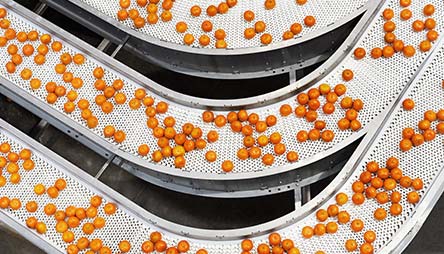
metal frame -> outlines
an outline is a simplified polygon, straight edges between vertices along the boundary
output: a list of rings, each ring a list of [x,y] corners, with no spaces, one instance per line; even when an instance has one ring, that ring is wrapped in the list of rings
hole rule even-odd
[[[142,54],[144,58],[164,68],[190,75],[208,78],[233,79],[253,78],[270,76],[293,71],[311,65],[316,57],[324,55],[328,52],[318,45],[333,41],[337,47],[344,38],[345,29],[349,28],[352,21],[367,10],[371,11],[375,5],[384,1],[370,1],[350,15],[332,24],[300,37],[293,40],[284,41],[263,47],[258,47],[234,49],[220,49],[196,48],[168,42],[143,34],[124,25],[112,18],[96,10],[90,6],[78,0],[41,0],[53,8],[70,16],[77,21],[93,29],[98,33],[108,36],[119,44],[123,42],[121,32],[126,33],[129,38],[126,47],[138,54]],[[79,9],[84,9],[88,13],[80,11]],[[333,45],[325,45],[328,49]],[[110,24],[114,28],[109,30]],[[87,13],[91,15],[87,19]],[[115,32],[119,35],[111,35]],[[319,57],[318,61],[324,57]],[[117,29],[119,32],[113,31]]]

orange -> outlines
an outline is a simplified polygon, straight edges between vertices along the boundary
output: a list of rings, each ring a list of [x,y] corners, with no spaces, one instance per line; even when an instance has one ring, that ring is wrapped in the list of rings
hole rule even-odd
[[[57,188],[52,186],[47,189],[47,193],[50,198],[57,198],[59,194],[59,192]]]
[[[390,213],[391,215],[396,216],[400,215],[402,212],[402,206],[400,204],[396,203],[395,203],[390,206]]]
[[[257,33],[261,33],[265,31],[266,25],[263,21],[257,21],[254,26],[254,28],[256,32]]]
[[[42,184],[37,184],[36,186],[35,184],[34,191],[37,195],[42,195],[45,191],[45,186]]]
[[[416,51],[414,47],[410,45],[406,45],[403,49],[403,52],[404,56],[409,57],[410,57],[414,56]]]
[[[36,230],[39,234],[45,234],[47,230],[46,224],[42,222],[37,222],[35,226]]]
[[[28,227],[32,229],[35,229],[37,222],[38,222],[36,218],[34,217],[29,217],[26,221],[27,228]]]
[[[330,130],[326,130],[321,133],[321,137],[324,142],[331,142],[334,138],[334,133]]]
[[[435,28],[436,26],[436,21],[432,18],[427,18],[425,21],[425,28],[429,30],[431,30]]]
[[[382,55],[382,49],[377,47],[375,49],[374,47],[371,51],[371,53],[370,53],[372,58],[377,59],[381,57]]]
[[[328,222],[326,226],[326,229],[327,233],[332,234],[337,232],[338,228],[338,226],[336,222],[330,221],[332,222]]]
[[[74,241],[74,233],[70,231],[65,231],[64,233],[63,231],[62,237],[63,241],[67,243],[70,243]]]
[[[56,211],[54,215],[54,218],[58,221],[64,221],[64,220],[66,216],[65,212],[61,210],[57,211]]]
[[[75,228],[79,226],[80,222],[80,221],[77,217],[73,216],[70,216],[67,221],[68,226],[71,228]]]
[[[101,217],[96,217],[93,222],[94,227],[97,229],[103,228],[105,225],[105,219]]]
[[[385,58],[389,58],[393,56],[395,52],[394,48],[391,46],[384,46],[383,49],[383,55]]]
[[[365,196],[361,193],[358,192],[358,193],[353,194],[352,199],[353,203],[357,205],[359,205],[363,204],[365,200]]]
[[[311,238],[314,234],[314,231],[312,227],[308,226],[306,226],[302,228],[302,235],[303,237],[309,239],[307,238]]]
[[[261,243],[263,244],[259,244],[257,248],[257,253],[260,254],[268,254],[272,253],[270,252],[270,248],[267,244]]]
[[[413,192],[408,193],[407,198],[408,202],[414,204],[419,202],[419,194],[415,191],[411,191]]]
[[[308,137],[308,132],[304,130],[302,130],[298,132],[297,135],[297,139],[299,142],[303,142],[307,141]]]
[[[403,9],[400,14],[401,19],[403,20],[407,20],[411,18],[412,16],[412,12],[408,9]]]
[[[413,100],[408,98],[409,99],[405,99],[402,104],[404,109],[407,110],[412,110],[414,108],[415,104]]]
[[[342,76],[343,80],[348,81],[352,80],[354,75],[352,70],[348,69],[347,69],[342,72]]]
[[[299,23],[293,23],[290,28],[290,31],[295,35],[299,34],[302,30],[302,25]]]
[[[30,201],[26,203],[26,210],[31,213],[35,212],[37,210],[38,206],[36,202],[34,201]]]
[[[309,27],[314,26],[316,22],[316,19],[312,16],[306,16],[304,19],[304,24]]]
[[[324,224],[322,224],[318,223],[320,224],[316,224],[314,228],[314,234],[318,236],[321,236],[325,234],[326,232],[326,228]]]
[[[328,216],[328,214],[327,210],[323,209],[319,209],[316,213],[316,217],[319,221],[323,222],[323,221],[327,220]]]
[[[402,139],[399,144],[401,150],[403,151],[407,151],[411,149],[413,145],[412,141],[409,139]]]
[[[429,32],[428,30],[426,37],[427,35],[427,39],[432,42],[437,40],[438,37],[438,33],[434,30],[430,30]]]
[[[345,247],[347,251],[352,252],[356,250],[358,248],[357,243],[355,240],[351,239],[350,239],[345,242]]]
[[[424,6],[423,11],[424,15],[429,16],[433,15],[434,11],[435,13],[435,9],[434,5],[430,4],[426,4],[428,5]]]
[[[412,27],[414,31],[419,32],[423,30],[424,30],[425,25],[423,21],[419,20],[415,20],[412,24]]]
[[[381,208],[377,208],[374,212],[374,218],[377,220],[384,220],[386,218],[387,214],[388,213],[384,210],[386,209]]]
[[[131,248],[131,244],[128,242],[130,241],[124,240],[120,242],[119,245],[119,250],[124,253],[129,252]]]
[[[54,215],[57,209],[55,205],[51,203],[48,204],[44,206],[44,211],[46,215],[51,216],[49,215]]]
[[[190,11],[191,15],[195,17],[200,16],[201,12],[201,8],[199,6],[195,5],[191,7]]]
[[[246,239],[241,242],[241,247],[243,251],[251,251],[253,248],[253,243],[250,239]]]
[[[366,54],[366,53],[365,49],[359,47],[354,50],[354,54],[355,58],[359,60],[360,59],[364,58]]]
[[[376,234],[375,232],[370,230],[371,231],[366,231],[364,234],[364,239],[367,243],[371,243],[375,241],[376,239]]]
[[[15,198],[14,198],[10,200],[9,203],[9,207],[13,210],[17,210],[21,207],[21,203],[19,199]]]
[[[360,247],[360,253],[363,254],[372,254],[374,250],[373,246],[369,243],[367,242],[363,244]]]
[[[66,184],[67,185],[65,180],[61,178],[57,179],[54,185],[59,191],[60,191],[66,188]]]
[[[361,193],[363,192],[365,187],[363,183],[360,181],[355,181],[352,185],[352,190],[356,193]]]
[[[105,203],[104,210],[105,214],[110,215],[114,214],[116,212],[116,208],[117,209],[115,204],[113,203],[107,203],[106,205]]]
[[[290,162],[294,162],[298,160],[299,157],[297,152],[293,151],[289,151],[287,154],[287,156],[286,156],[288,161]]]
[[[426,52],[430,50],[432,46],[430,41],[426,40],[422,41],[421,41],[420,45],[420,49],[422,52]]]
[[[228,172],[232,171],[234,167],[233,162],[232,162],[229,160],[225,160],[224,162],[223,160],[222,166],[222,170],[226,172]]]
[[[392,9],[387,8],[387,9],[384,10],[383,13],[382,13],[385,20],[389,20],[393,18],[394,17],[394,13]]]
[[[6,63],[6,69],[8,72],[9,73],[14,73],[16,69],[16,67],[14,63],[13,62],[10,62]]]
[[[276,233],[271,233],[268,238],[270,245],[275,246],[276,246],[280,245],[281,241],[281,237],[280,234],[275,232]]]
[[[337,215],[338,222],[341,224],[344,224],[349,222],[350,218],[350,216],[347,211],[340,211]]]
[[[390,199],[392,203],[399,203],[401,200],[401,193],[397,191],[395,191],[390,195]]]
[[[86,237],[82,237],[77,240],[77,244],[76,245],[79,250],[83,250],[89,247],[90,242]]]
[[[82,228],[82,230],[85,234],[89,235],[93,233],[95,228],[93,224],[94,223],[85,223]]]
[[[8,197],[1,197],[0,200],[0,208],[5,209],[9,207],[9,205],[10,201]]]
[[[351,228],[354,232],[358,232],[362,231],[362,230],[364,227],[364,223],[363,221],[359,219],[356,219],[351,222]]]
[[[327,209],[327,210],[329,217],[334,217],[338,215],[339,211],[339,209],[337,205],[329,205]]]
[[[419,134],[414,134],[411,139],[412,142],[414,146],[418,146],[424,143],[425,140],[423,135]]]
[[[423,182],[420,178],[416,178],[412,180],[411,186],[416,190],[421,190],[423,187]]]
[[[156,242],[154,248],[155,246],[155,250],[158,252],[164,252],[166,250],[167,246],[166,242],[162,240],[160,240]]]
[[[385,32],[389,33],[394,31],[396,28],[396,24],[392,21],[388,21],[384,23],[383,27]]]
[[[94,239],[90,241],[90,245],[89,246],[91,250],[95,252],[99,251],[102,247],[103,245],[102,240],[98,239]]]
[[[393,33],[389,32],[385,34],[384,38],[385,42],[389,43],[393,43],[396,39],[396,37]]]
[[[142,247],[141,248],[143,253],[152,253],[154,250],[154,243],[150,241],[146,241],[142,243]]]

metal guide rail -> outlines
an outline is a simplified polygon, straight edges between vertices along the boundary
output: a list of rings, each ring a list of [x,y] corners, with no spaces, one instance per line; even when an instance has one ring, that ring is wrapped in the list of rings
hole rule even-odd
[[[254,243],[254,250],[259,244],[267,241],[266,233],[276,229],[283,238],[291,238],[302,253],[313,253],[320,250],[330,253],[347,253],[344,247],[345,240],[355,239],[360,246],[363,242],[362,232],[372,229],[376,234],[376,240],[372,243],[376,253],[400,253],[415,235],[444,190],[444,162],[443,135],[437,135],[435,139],[404,153],[399,148],[402,128],[414,125],[423,118],[423,112],[430,110],[438,111],[444,107],[442,100],[444,93],[440,77],[444,77],[444,46],[441,39],[440,47],[436,49],[426,65],[411,84],[401,91],[401,95],[382,122],[381,126],[372,130],[366,137],[335,180],[319,195],[297,211],[271,222],[252,227],[235,230],[204,230],[186,227],[167,222],[150,214],[52,152],[4,122],[0,120],[0,142],[9,142],[15,153],[26,147],[32,150],[35,167],[32,171],[24,171],[21,167],[22,181],[17,185],[8,183],[0,189],[1,196],[21,198],[22,203],[35,199],[40,204],[51,202],[62,208],[68,205],[87,206],[91,196],[98,194],[104,198],[104,202],[114,202],[119,206],[116,214],[108,216],[99,208],[99,216],[106,217],[106,227],[94,231],[90,238],[99,237],[115,252],[120,241],[124,239],[130,241],[133,247],[132,252],[137,254],[143,241],[147,240],[149,233],[155,230],[161,230],[169,246],[174,245],[183,238],[191,243],[190,253],[195,253],[199,248],[204,248],[210,253],[241,253],[240,239],[250,236]],[[335,194],[342,192],[350,196],[352,192],[351,186],[360,176],[368,162],[377,161],[381,166],[391,156],[399,158],[399,166],[405,175],[413,178],[420,177],[425,185],[419,192],[420,200],[416,205],[406,201],[407,194],[411,189],[398,186],[392,191],[399,191],[402,196],[400,203],[403,209],[401,214],[397,216],[388,215],[382,222],[373,218],[373,211],[379,207],[389,209],[390,204],[378,204],[375,199],[367,199],[363,205],[354,205],[351,201],[341,206],[339,210],[347,210],[351,219],[360,218],[364,223],[364,230],[360,233],[351,232],[349,223],[339,225],[337,233],[304,239],[301,234],[302,226],[318,224],[314,211],[335,203]],[[0,217],[47,252],[63,251],[66,246],[54,229],[50,219],[39,210],[35,215],[49,226],[46,234],[41,235],[25,229],[25,220],[30,214],[23,208],[18,210],[1,209]],[[61,177],[67,180],[67,186],[57,199],[49,199],[46,195],[37,198],[33,191],[33,186],[38,183],[52,185],[56,179]],[[408,111],[403,109],[402,102],[406,98],[414,99],[416,106],[414,110]],[[74,231],[77,238],[84,236],[80,229]]]
[[[335,136],[333,142],[296,142],[295,135],[300,130],[309,130],[311,125],[303,119],[299,119],[292,115],[283,119],[279,114],[279,107],[283,104],[295,105],[294,98],[271,100],[277,93],[241,100],[208,100],[190,97],[170,91],[136,73],[40,18],[11,1],[5,1],[6,6],[9,10],[11,23],[24,30],[36,29],[41,32],[47,31],[54,35],[56,40],[64,41],[63,52],[75,53],[82,52],[86,54],[87,58],[81,68],[70,65],[67,69],[83,79],[85,85],[78,90],[79,98],[85,98],[93,102],[97,93],[93,85],[95,80],[91,73],[98,66],[103,66],[106,74],[104,80],[110,84],[116,79],[122,79],[125,84],[123,92],[130,97],[136,88],[145,87],[156,102],[163,100],[170,105],[167,113],[159,116],[159,123],[167,116],[174,116],[177,126],[189,122],[202,128],[204,135],[211,130],[218,130],[220,138],[217,142],[208,144],[206,149],[194,151],[185,155],[187,162],[183,169],[176,169],[172,158],[163,159],[160,163],[153,163],[150,157],[141,157],[137,155],[138,145],[145,143],[154,151],[157,146],[157,142],[146,125],[146,117],[143,110],[131,110],[126,105],[121,107],[115,106],[114,112],[105,115],[97,105],[91,105],[92,112],[99,120],[99,125],[93,129],[88,129],[77,110],[70,114],[64,113],[61,99],[52,105],[46,104],[46,93],[43,89],[34,90],[17,74],[8,74],[4,68],[0,69],[1,88],[4,93],[51,121],[55,125],[100,151],[106,158],[116,154],[116,161],[128,170],[146,179],[154,181],[161,179],[164,186],[172,186],[176,189],[182,186],[189,191],[190,187],[198,193],[206,190],[219,192],[254,191],[292,183],[301,177],[296,173],[288,177],[282,175],[292,173],[294,169],[303,167],[327,157],[340,150],[363,135],[374,124],[378,122],[374,119],[392,105],[400,92],[421,67],[430,52],[418,53],[410,59],[398,54],[391,58],[374,60],[369,57],[358,61],[349,56],[329,74],[320,80],[302,80],[316,88],[321,82],[333,85],[344,82],[341,77],[342,69],[352,68],[356,76],[353,80],[346,82],[347,90],[346,96],[363,99],[365,105],[358,118],[364,128],[356,132],[338,130],[337,123],[344,115],[345,111],[338,108],[332,115],[320,114],[318,119],[327,121],[327,129],[334,130]],[[276,130],[280,132],[288,151],[293,150],[299,152],[299,161],[292,164],[287,162],[285,156],[276,157],[273,166],[264,166],[260,160],[239,160],[236,156],[236,152],[242,145],[242,134],[234,133],[227,127],[218,129],[212,124],[204,124],[200,118],[204,108],[213,107],[216,114],[226,114],[230,109],[239,108],[243,106],[249,107],[248,111],[257,113],[262,119],[269,114],[277,115],[278,123],[263,134],[269,135]],[[369,48],[383,45],[382,17],[377,17],[372,22],[357,45]],[[34,76],[41,78],[43,85],[50,81],[58,83],[63,82],[61,76],[38,66],[30,58],[25,58],[20,68],[28,67],[34,71]],[[396,32],[397,37],[413,45],[419,44],[426,34],[413,32],[409,22],[399,22]],[[120,144],[103,137],[103,128],[110,124],[126,133],[126,140]],[[222,160],[233,160],[235,166],[233,172],[226,174],[221,169]],[[218,160],[213,163],[208,163],[204,156],[209,149],[218,152]],[[409,7],[416,17],[421,17],[423,4],[415,2]],[[45,65],[54,66],[59,60],[57,55],[50,52],[47,57]],[[289,95],[294,95],[298,82],[277,92]],[[444,16],[435,14],[438,32],[442,33],[444,25]],[[398,1],[392,0],[385,3],[383,8],[389,7],[399,12]],[[437,13],[444,12],[444,5],[441,1],[433,0]],[[271,145],[263,148],[262,153],[273,153]],[[2,61],[7,61],[6,51],[1,51]],[[268,182],[267,177],[274,177],[273,181]],[[262,181],[255,181],[259,176]],[[267,99],[273,101],[267,104]]]
[[[169,22],[160,21],[154,25],[147,25],[140,29],[134,30],[131,25],[132,21],[118,22],[116,13],[120,8],[118,1],[59,0],[40,0],[45,4],[68,16],[111,41],[125,47],[143,58],[164,68],[194,76],[199,76],[212,79],[233,79],[256,78],[294,72],[324,60],[331,54],[331,48],[337,48],[344,41],[360,15],[367,11],[373,13],[375,8],[384,1],[343,1],[333,4],[329,1],[310,1],[304,5],[299,6],[290,0],[280,1],[276,8],[270,11],[265,11],[262,3],[239,2],[227,14],[210,17],[205,14],[206,6],[217,3],[213,1],[175,2],[172,10],[173,20]],[[250,40],[245,39],[243,34],[246,27],[254,26],[254,22],[262,19],[266,22],[266,32],[271,33],[274,39],[271,45],[261,46],[259,35]],[[206,19],[213,21],[213,32],[206,33],[211,39],[210,45],[206,47],[200,47],[198,41],[201,34],[201,22]],[[175,31],[177,21],[184,21],[188,23],[188,32],[194,35],[195,41],[192,46],[184,45],[183,40],[184,35]],[[214,31],[219,28],[224,28],[227,34],[226,40],[230,49],[215,49]],[[303,28],[301,33],[291,40],[282,41],[282,34],[295,22],[302,22]],[[256,19],[250,23],[243,20],[243,12],[247,9],[255,10]],[[201,17],[192,17],[189,12],[190,8],[195,3],[203,8]],[[307,15],[315,15],[317,22],[315,26],[309,27],[303,25],[303,18]],[[139,7],[133,0],[130,8],[137,9],[142,17],[146,14],[146,8]],[[161,4],[159,4],[159,16],[161,11]],[[371,19],[366,19],[361,22],[365,23]]]

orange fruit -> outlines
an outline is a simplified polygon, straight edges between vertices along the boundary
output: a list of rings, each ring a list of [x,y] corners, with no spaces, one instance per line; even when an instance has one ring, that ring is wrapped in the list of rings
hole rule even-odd
[[[386,209],[381,208],[377,208],[374,212],[374,218],[377,220],[384,220],[386,218],[387,214],[388,213],[384,210]]]
[[[338,222],[341,224],[343,224],[348,223],[350,219],[350,214],[349,216],[348,212],[344,211],[340,211],[337,215]]]
[[[312,227],[308,226],[306,226],[302,228],[302,235],[303,237],[309,239],[307,238],[311,238],[314,234],[314,231]]]
[[[363,221],[359,219],[356,219],[351,222],[351,227],[352,231],[356,232],[360,232],[364,227],[364,223]]]
[[[109,203],[105,204],[105,205],[103,209],[104,209],[105,214],[110,215],[114,214],[116,212],[117,208],[115,204],[113,203]]]
[[[51,216],[49,215],[54,215],[57,209],[55,205],[51,203],[48,204],[44,206],[44,211],[46,215]]]
[[[357,243],[355,240],[351,239],[350,239],[345,242],[345,247],[347,251],[352,252],[356,250],[358,248]]]

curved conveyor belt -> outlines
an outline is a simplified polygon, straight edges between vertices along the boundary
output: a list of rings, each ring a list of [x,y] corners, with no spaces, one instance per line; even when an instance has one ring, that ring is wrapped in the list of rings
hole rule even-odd
[[[16,24],[25,30],[48,31],[64,43],[63,52],[75,53],[82,52],[88,57],[81,68],[70,65],[67,69],[83,79],[85,85],[77,91],[80,98],[85,98],[91,101],[91,110],[100,122],[95,129],[88,129],[78,110],[70,114],[64,113],[62,99],[51,105],[46,103],[47,92],[43,89],[33,90],[29,87],[29,82],[21,79],[18,71],[12,75],[7,73],[4,68],[0,69],[1,91],[20,102],[69,134],[98,150],[106,157],[116,155],[115,162],[136,175],[157,184],[179,190],[203,195],[228,196],[237,193],[245,192],[244,196],[263,194],[275,187],[294,185],[306,173],[293,169],[302,168],[340,151],[363,135],[378,122],[377,117],[392,105],[402,89],[406,86],[424,63],[430,52],[419,52],[409,59],[397,53],[393,58],[375,60],[368,57],[359,61],[349,55],[322,79],[320,73],[329,70],[323,67],[311,76],[273,93],[242,100],[207,100],[185,96],[166,89],[115,61],[11,1],[2,1],[10,11],[8,15],[12,24]],[[136,88],[145,87],[156,102],[165,101],[169,104],[168,112],[158,117],[160,122],[168,115],[174,116],[178,127],[188,121],[202,128],[204,136],[210,130],[218,130],[220,138],[217,142],[209,144],[202,150],[196,150],[185,155],[187,162],[183,169],[175,169],[172,157],[153,164],[150,157],[141,157],[137,155],[138,145],[145,143],[154,151],[157,146],[157,140],[151,136],[151,131],[146,124],[146,116],[143,109],[131,110],[127,105],[115,106],[112,113],[105,115],[98,106],[93,103],[94,97],[98,94],[93,85],[95,80],[91,73],[98,66],[103,66],[106,74],[104,78],[108,84],[119,78],[126,84],[123,90],[129,98]],[[347,96],[363,99],[365,105],[358,118],[364,128],[356,132],[339,130],[336,123],[344,116],[345,111],[338,108],[331,116],[320,113],[318,119],[327,121],[327,129],[333,130],[335,134],[334,142],[326,143],[321,141],[300,143],[295,140],[296,133],[300,130],[310,130],[312,125],[305,120],[292,115],[284,118],[279,116],[280,105],[287,103],[295,107],[294,97],[288,98],[298,92],[297,88],[306,85],[317,87],[322,83],[336,84],[344,82],[341,77],[342,70],[348,68],[354,69],[355,79],[345,83],[347,87]],[[278,119],[277,124],[266,131],[266,136],[278,130],[281,134],[288,151],[293,150],[298,152],[300,159],[295,163],[289,163],[284,156],[276,157],[275,162],[272,166],[264,166],[260,160],[238,160],[235,153],[242,145],[242,135],[231,131],[229,127],[218,128],[212,124],[204,124],[200,118],[204,109],[213,108],[216,114],[227,114],[230,109],[247,107],[250,112],[256,112],[262,119],[269,114],[275,114]],[[383,45],[382,17],[378,16],[369,25],[357,45],[368,49]],[[416,45],[425,38],[425,34],[413,32],[409,22],[397,22],[396,35],[406,42]],[[63,82],[61,76],[38,67],[31,59],[24,59],[20,68],[28,67],[35,71],[33,76],[41,78],[43,85],[50,81]],[[120,144],[103,136],[103,128],[111,123],[117,128],[126,132],[126,140]],[[222,160],[233,160],[235,167],[231,173],[224,173],[221,169]],[[212,149],[218,153],[218,160],[209,164],[204,158],[205,152]],[[55,52],[49,52],[45,65],[54,66],[59,60]],[[438,33],[443,33],[444,15],[435,15]],[[415,15],[422,15],[422,3],[412,3],[411,9]],[[398,1],[392,0],[385,3],[381,8],[390,7],[399,12]],[[444,4],[440,1],[434,0],[437,14],[443,12]],[[7,60],[6,51],[1,51],[2,66]],[[263,153],[273,153],[272,145],[263,148]]]
[[[85,11],[102,21],[119,29],[129,36],[128,42],[121,38],[127,45],[157,64],[172,70],[203,77],[229,79],[254,78],[286,73],[321,60],[333,45],[339,45],[347,31],[352,25],[354,19],[382,1],[352,0],[342,1],[333,3],[329,0],[309,1],[304,5],[298,5],[292,0],[279,1],[273,10],[265,10],[263,1],[246,2],[241,0],[225,14],[210,17],[205,14],[205,8],[211,4],[219,5],[220,1],[208,1],[204,0],[175,2],[172,9],[173,19],[169,22],[163,22],[159,19],[158,23],[154,25],[147,25],[140,29],[136,29],[131,19],[119,22],[117,18],[117,13],[121,8],[118,0],[113,1],[99,0],[41,0],[50,6],[73,17],[81,23],[89,22],[80,16]],[[266,46],[261,45],[259,34],[250,40],[244,39],[244,30],[249,27],[253,27],[255,21],[263,20],[267,25],[266,32],[273,36],[273,43]],[[198,38],[202,34],[201,23],[205,20],[210,20],[213,24],[213,31],[206,33],[211,39],[210,45],[203,47],[199,45]],[[176,23],[180,21],[185,21],[188,25],[187,33],[193,34],[196,39],[192,46],[185,45],[183,41],[183,34],[176,32]],[[215,49],[214,31],[222,27],[226,32],[227,49]],[[291,25],[296,22],[301,23],[303,27],[302,32],[292,40],[282,41],[283,32],[289,30]],[[189,11],[192,5],[198,5],[202,7],[202,15],[195,17],[191,16]],[[316,17],[316,24],[312,27],[308,27],[303,24],[303,18],[308,15]],[[244,10],[251,10],[255,12],[255,20],[247,23],[243,18]],[[137,9],[141,16],[146,16],[146,8],[138,6],[133,0],[129,9]],[[158,15],[162,10],[160,1]]]
[[[210,253],[240,253],[240,239],[251,236],[255,246],[268,240],[264,233],[275,229],[285,238],[291,238],[302,253],[313,253],[319,249],[329,253],[345,253],[344,244],[347,239],[355,239],[362,245],[362,232],[353,234],[348,223],[340,225],[337,233],[304,240],[301,235],[302,226],[317,224],[315,211],[335,202],[335,193],[342,192],[352,196],[351,184],[359,178],[368,162],[377,160],[382,166],[389,157],[394,156],[398,158],[404,175],[423,178],[424,188],[419,191],[420,201],[416,205],[406,202],[406,196],[410,188],[395,187],[403,195],[400,203],[403,208],[401,215],[395,217],[390,215],[383,221],[373,219],[373,211],[380,206],[389,210],[389,203],[379,205],[375,199],[367,199],[363,205],[354,205],[350,201],[339,208],[349,212],[351,218],[361,218],[364,222],[364,230],[372,230],[376,232],[376,240],[373,244],[376,253],[400,253],[417,232],[434,205],[444,190],[444,150],[442,146],[444,136],[438,135],[436,139],[402,153],[398,146],[402,129],[407,126],[415,126],[417,122],[423,118],[423,112],[430,109],[437,111],[444,107],[442,100],[444,93],[440,77],[444,77],[444,46],[441,39],[439,45],[413,82],[402,91],[394,106],[389,110],[380,127],[376,127],[368,134],[339,175],[321,194],[297,211],[275,221],[249,228],[224,231],[216,231],[195,229],[172,224],[150,214],[36,142],[4,122],[0,120],[0,142],[9,142],[16,153],[23,148],[30,148],[33,152],[32,158],[36,164],[35,170],[25,172],[21,167],[22,182],[17,185],[8,183],[0,189],[0,195],[20,198],[23,203],[36,198],[33,192],[33,186],[39,182],[50,186],[57,178],[64,177],[67,182],[67,187],[57,199],[50,199],[45,195],[38,197],[38,202],[42,204],[53,202],[60,208],[68,205],[89,206],[89,197],[96,194],[103,196],[105,202],[115,202],[119,206],[115,215],[103,215],[103,210],[99,208],[99,216],[105,216],[107,220],[106,227],[93,233],[90,238],[98,237],[104,239],[104,244],[116,252],[119,241],[126,239],[132,243],[134,253],[138,252],[142,242],[146,241],[150,231],[161,230],[169,246],[177,244],[179,240],[186,239],[192,244],[189,253],[194,253],[201,248],[205,248]],[[49,252],[64,251],[67,245],[53,227],[54,220],[39,210],[34,216],[48,224],[48,232],[42,236],[26,228],[25,221],[30,214],[23,208],[18,210],[4,209],[0,211],[1,218],[40,247]],[[416,103],[415,110],[407,111],[402,108],[403,98],[412,98]],[[74,230],[76,237],[83,237],[82,231],[78,228]]]

